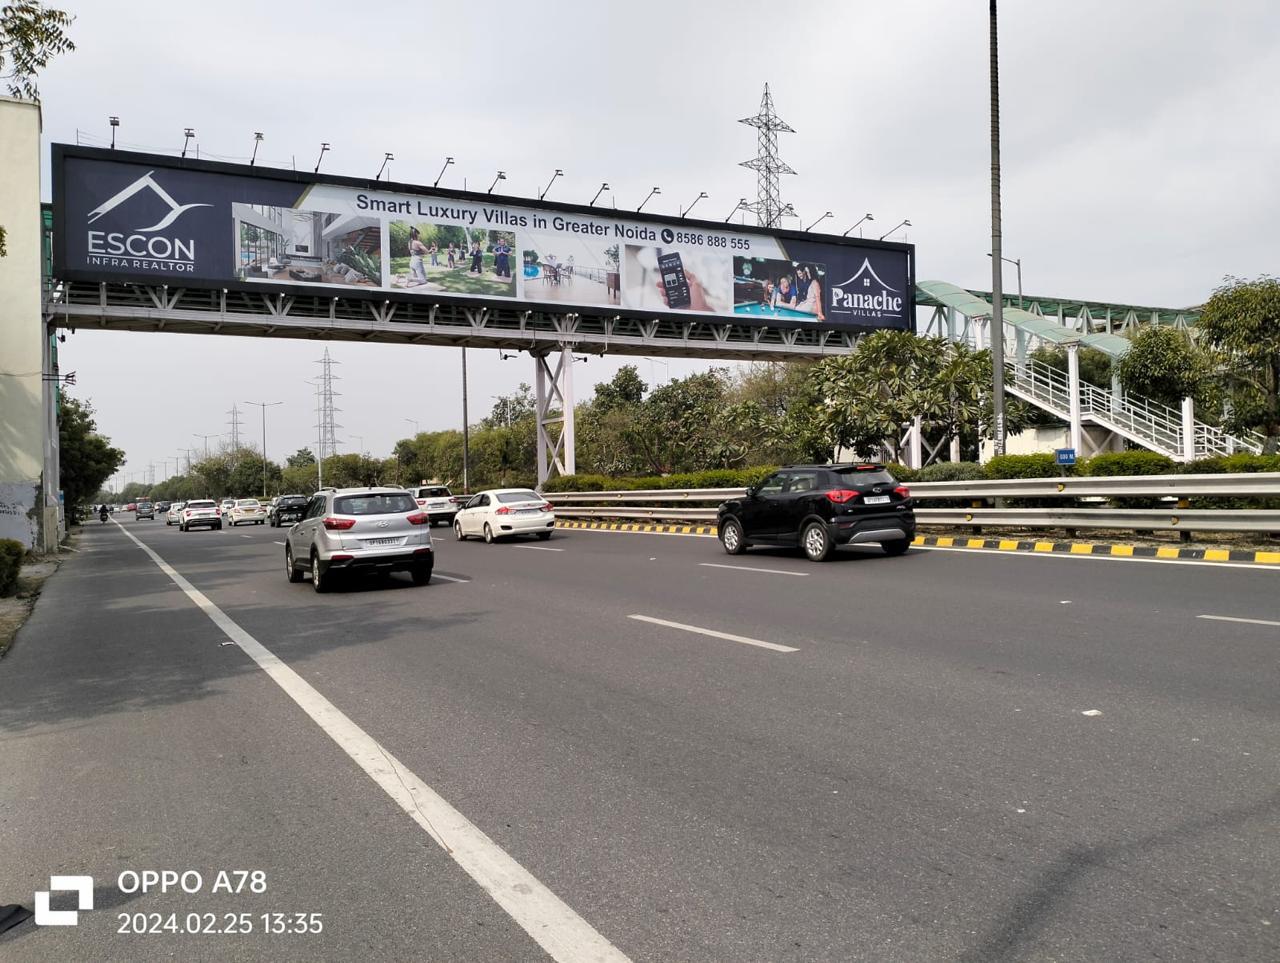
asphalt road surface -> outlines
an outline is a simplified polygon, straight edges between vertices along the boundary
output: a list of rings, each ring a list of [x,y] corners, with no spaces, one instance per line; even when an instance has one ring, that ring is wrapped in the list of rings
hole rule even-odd
[[[92,875],[94,904],[71,926],[20,925],[0,935],[3,960],[607,960],[732,961],[1280,960],[1280,571],[1210,565],[917,550],[894,560],[867,546],[818,565],[783,550],[729,557],[709,538],[571,531],[544,542],[458,544],[440,528],[435,581],[415,589],[404,575],[323,595],[285,580],[281,531],[262,527],[186,532],[120,517],[123,525],[89,526],[0,667],[0,903],[30,906],[54,875]],[[200,873],[199,891],[125,892],[145,870]],[[219,870],[261,872],[264,891],[212,892]],[[53,911],[76,910],[75,893],[54,892]]]

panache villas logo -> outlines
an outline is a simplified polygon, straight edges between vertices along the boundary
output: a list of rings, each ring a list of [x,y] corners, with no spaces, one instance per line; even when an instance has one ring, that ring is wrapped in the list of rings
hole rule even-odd
[[[832,286],[832,308],[865,317],[881,317],[900,314],[903,308],[904,300],[901,292],[887,284],[876,274],[867,258],[862,265],[848,280]]]
[[[214,206],[207,203],[179,204],[156,180],[154,170],[142,176],[93,210],[87,216],[87,224],[93,224],[122,206],[144,191],[148,191],[169,209],[155,224],[118,231],[89,230],[87,251],[89,265],[130,268],[147,271],[193,272],[195,264],[196,241],[191,238],[172,237],[162,233],[191,209]]]

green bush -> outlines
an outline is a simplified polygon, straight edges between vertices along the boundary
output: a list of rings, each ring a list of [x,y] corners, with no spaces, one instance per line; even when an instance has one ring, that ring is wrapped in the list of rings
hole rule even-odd
[[[964,480],[980,480],[986,477],[982,466],[975,462],[937,462],[922,469],[916,474],[914,481],[923,483],[928,482],[959,481]]]
[[[744,488],[756,484],[776,470],[776,466],[761,466],[747,469],[717,469],[691,473],[681,473],[662,476],[616,477],[588,474],[560,476],[550,479],[543,487],[544,492],[575,492],[721,488]]]
[[[904,483],[909,483],[917,479],[917,472],[909,467],[899,463],[887,463],[885,467],[894,477],[898,481]]]
[[[1280,472],[1280,455],[1256,455],[1248,453],[1238,453],[1231,455],[1196,460],[1181,465],[1178,470],[1183,473],[1194,474]]]
[[[1022,455],[1006,455],[993,457],[984,466],[985,478],[992,479],[1050,478],[1059,477],[1063,469],[1055,463],[1055,455],[1050,453],[1038,453]],[[1066,474],[1071,475],[1075,473],[1072,468],[1066,468]]]
[[[1143,475],[1160,475],[1174,473],[1177,469],[1172,459],[1160,453],[1140,450],[1118,452],[1105,452],[1088,459],[1080,469],[1078,465],[1078,474],[1101,477]]]
[[[0,539],[0,596],[9,595],[16,585],[23,559],[25,555],[25,549],[20,542],[10,539]]]

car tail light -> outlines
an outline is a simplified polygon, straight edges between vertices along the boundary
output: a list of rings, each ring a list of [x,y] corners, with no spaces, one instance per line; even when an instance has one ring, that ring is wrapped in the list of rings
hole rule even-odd
[[[460,502],[459,498],[455,496],[450,496],[449,501],[454,504],[459,504]]]
[[[825,493],[826,497],[832,502],[837,504],[841,504],[857,500],[860,496],[859,491],[849,490],[832,490]]]
[[[504,505],[499,507],[495,510],[495,514],[500,515],[507,515],[511,513],[511,509],[507,506]]]
[[[426,500],[422,498],[417,498],[416,502],[419,507],[425,506]]]
[[[429,520],[428,513],[420,512],[407,515],[407,521],[413,525],[419,525],[426,524]]]
[[[904,499],[911,498],[910,488],[904,485],[895,487],[894,491]]]
[[[330,556],[330,562],[345,561],[353,560],[353,556],[345,554],[334,554]]]
[[[554,511],[554,505],[548,502],[541,505],[541,511],[548,512]]]
[[[325,517],[322,521],[324,528],[328,530],[332,530],[343,531],[351,529],[356,524],[355,519],[330,517]]]

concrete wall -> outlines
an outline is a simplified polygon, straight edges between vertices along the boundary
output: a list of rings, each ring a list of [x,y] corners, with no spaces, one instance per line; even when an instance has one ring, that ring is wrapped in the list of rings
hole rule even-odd
[[[52,537],[56,544],[56,491],[53,511],[48,508],[43,484],[46,455],[46,393],[42,375],[48,343],[41,314],[40,109],[36,103],[0,96],[0,224],[6,228],[8,256],[0,259],[0,538],[14,538],[29,548],[46,548],[45,519],[54,518]]]

